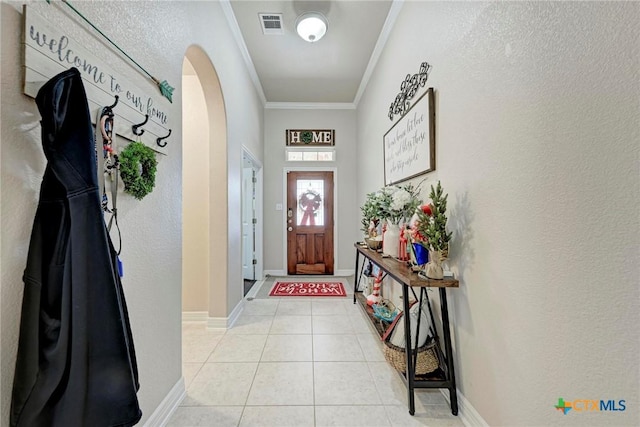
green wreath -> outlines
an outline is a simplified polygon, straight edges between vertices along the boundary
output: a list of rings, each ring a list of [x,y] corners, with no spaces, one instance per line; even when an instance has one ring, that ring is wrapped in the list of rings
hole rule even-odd
[[[157,162],[154,151],[141,142],[136,141],[131,143],[120,153],[119,160],[120,175],[125,187],[125,191],[133,195],[136,199],[140,200],[153,190],[155,183],[155,177],[157,166]]]
[[[309,144],[312,142],[313,136],[312,132],[308,131],[303,131],[301,134],[301,141],[305,144]]]

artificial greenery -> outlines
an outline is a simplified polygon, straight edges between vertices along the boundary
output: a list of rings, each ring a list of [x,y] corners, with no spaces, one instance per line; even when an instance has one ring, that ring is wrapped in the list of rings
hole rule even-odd
[[[448,244],[452,236],[452,232],[446,232],[446,225],[447,221],[446,212],[448,195],[444,193],[439,180],[435,189],[431,184],[431,191],[429,196],[431,200],[430,208],[418,209],[417,211],[418,219],[416,224],[417,232],[426,238],[426,242],[418,242],[426,247],[436,251],[444,251],[448,249]]]
[[[361,223],[362,225],[361,232],[362,230],[367,237],[370,233],[370,227],[372,223],[375,228],[378,224],[381,218],[380,216],[381,208],[376,192],[367,193],[365,203],[360,207],[362,215]]]
[[[414,187],[412,183],[404,186],[393,186],[385,187],[376,192],[368,193],[364,204],[361,208],[362,216],[361,222],[363,227],[360,229],[366,234],[368,234],[371,223],[376,227],[380,220],[388,220],[394,224],[398,224],[402,221],[408,221],[412,216],[421,202],[419,198],[419,189],[420,185]]]
[[[412,183],[404,186],[392,186],[381,188],[379,197],[380,201],[382,218],[387,220],[394,224],[399,224],[403,221],[409,221],[415,212],[417,207],[422,203],[419,197],[419,185],[415,188]]]
[[[154,151],[141,142],[132,142],[119,154],[119,163],[120,175],[125,187],[125,191],[133,195],[136,199],[140,200],[152,191],[155,185],[155,177],[157,166],[157,162]]]

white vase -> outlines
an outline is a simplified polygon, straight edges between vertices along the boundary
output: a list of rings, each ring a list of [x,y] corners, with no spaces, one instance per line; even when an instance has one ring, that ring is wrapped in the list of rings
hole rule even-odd
[[[400,229],[399,224],[395,224],[387,220],[387,225],[383,240],[383,254],[388,255],[394,258],[398,256]]]

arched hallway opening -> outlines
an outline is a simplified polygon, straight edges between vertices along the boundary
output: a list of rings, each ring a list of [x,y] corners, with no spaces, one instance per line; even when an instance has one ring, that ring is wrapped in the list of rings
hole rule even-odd
[[[183,184],[182,205],[183,219],[182,264],[182,311],[205,320],[209,318],[223,318],[227,316],[227,222],[227,144],[225,107],[218,75],[208,56],[198,46],[191,46],[186,52],[183,64]]]

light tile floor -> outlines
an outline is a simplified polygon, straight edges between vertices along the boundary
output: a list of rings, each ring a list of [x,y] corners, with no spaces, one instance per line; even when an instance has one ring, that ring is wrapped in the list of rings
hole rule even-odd
[[[272,298],[267,295],[273,283],[272,279],[266,281],[253,300],[245,300],[243,312],[234,326],[227,331],[206,329],[204,322],[184,322],[183,327],[183,373],[187,388],[187,396],[169,422],[169,426],[249,427],[360,426],[463,426],[461,420],[453,415],[440,390],[416,390],[416,412],[413,417],[408,414],[406,389],[395,370],[385,362],[378,337],[359,307],[352,302],[352,292],[347,298],[319,297]],[[352,287],[344,278],[345,288],[351,291]]]

